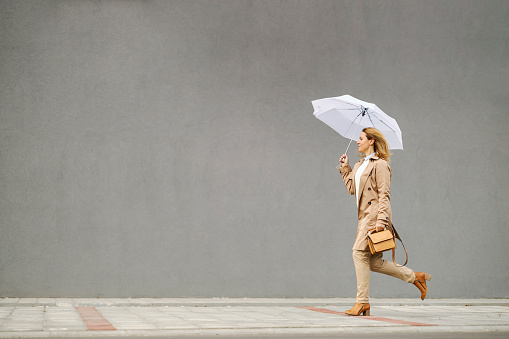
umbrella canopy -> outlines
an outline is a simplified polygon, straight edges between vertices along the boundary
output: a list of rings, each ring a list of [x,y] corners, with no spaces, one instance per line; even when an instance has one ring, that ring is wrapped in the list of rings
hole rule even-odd
[[[381,131],[388,142],[391,149],[403,149],[402,136],[401,131],[395,119],[389,116],[374,104],[360,100],[349,95],[343,95],[338,97],[320,99],[312,101],[314,109],[314,116],[322,121],[346,138],[353,140],[357,140],[362,129],[368,127],[373,127]]]

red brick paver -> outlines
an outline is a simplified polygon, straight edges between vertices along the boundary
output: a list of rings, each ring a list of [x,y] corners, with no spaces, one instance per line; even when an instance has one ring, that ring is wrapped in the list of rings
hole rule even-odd
[[[88,330],[93,331],[102,330],[100,331],[111,330],[117,330],[95,307],[91,306],[77,306],[76,309],[78,313],[84,322]]]

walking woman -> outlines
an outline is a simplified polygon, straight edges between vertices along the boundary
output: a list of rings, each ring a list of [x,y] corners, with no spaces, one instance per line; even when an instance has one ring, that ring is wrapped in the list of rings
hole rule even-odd
[[[381,132],[374,128],[364,128],[357,143],[359,152],[364,154],[364,158],[357,162],[352,170],[349,164],[347,154],[343,154],[340,159],[341,164],[338,168],[349,193],[355,196],[357,204],[358,218],[357,234],[353,248],[353,259],[356,271],[357,285],[357,294],[355,306],[344,313],[354,316],[365,315],[370,315],[369,293],[370,271],[386,274],[414,284],[420,290],[422,301],[426,297],[427,291],[426,280],[430,280],[430,275],[422,272],[415,272],[407,267],[397,266],[392,262],[383,260],[383,253],[371,254],[366,237],[368,231],[374,228],[378,231],[391,227],[392,221],[390,198],[391,169],[389,165],[389,149],[387,141]]]

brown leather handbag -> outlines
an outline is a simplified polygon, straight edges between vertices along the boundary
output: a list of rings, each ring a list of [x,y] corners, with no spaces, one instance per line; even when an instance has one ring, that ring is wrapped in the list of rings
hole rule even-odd
[[[368,233],[367,238],[371,254],[374,254],[384,252],[388,250],[395,249],[396,245],[393,234],[390,230],[386,229],[382,231],[376,232],[376,229],[373,229]]]
[[[399,235],[395,229],[393,224],[389,228],[379,232],[376,232],[376,228],[371,229],[368,233],[367,239],[371,254],[381,253],[392,249],[393,257],[393,261],[396,266],[405,266],[408,262],[408,253]],[[396,264],[395,259],[395,252],[396,244],[395,239],[398,239],[402,244],[406,254],[406,260],[404,264],[400,265]]]

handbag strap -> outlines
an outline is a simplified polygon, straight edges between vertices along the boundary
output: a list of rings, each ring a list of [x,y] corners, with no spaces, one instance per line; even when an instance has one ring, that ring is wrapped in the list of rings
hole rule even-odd
[[[398,265],[395,261],[395,248],[392,249],[393,257],[393,262],[397,267],[401,267],[406,266],[406,265],[408,262],[408,253],[403,242],[401,238],[397,232],[393,224],[391,223],[390,227],[394,236],[394,238],[398,239],[401,243],[402,244],[406,254],[406,260],[404,264],[402,265]]]

